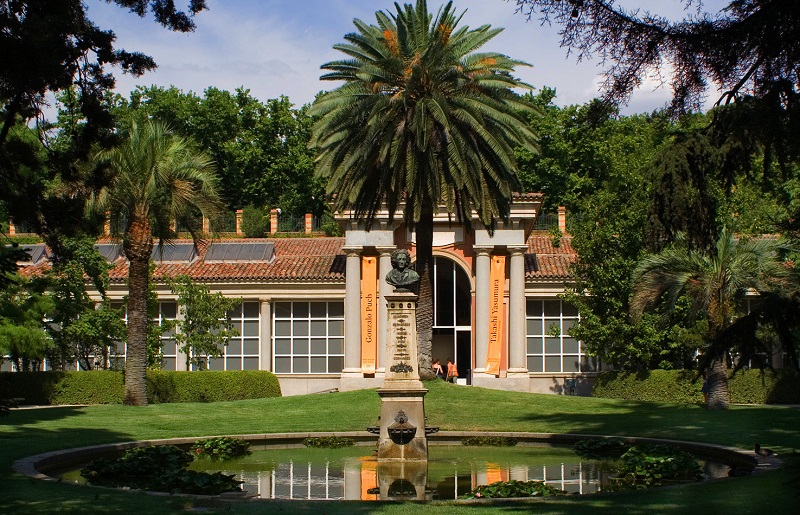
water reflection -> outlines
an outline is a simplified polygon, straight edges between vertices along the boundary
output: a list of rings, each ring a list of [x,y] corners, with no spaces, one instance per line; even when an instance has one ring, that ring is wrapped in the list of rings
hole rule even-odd
[[[458,447],[432,447],[430,462],[380,463],[372,456],[363,456],[364,448],[338,449],[334,450],[302,449],[258,451],[248,458],[223,464],[226,473],[234,473],[244,482],[243,489],[262,498],[326,500],[418,500],[453,499],[462,496],[478,486],[511,479],[520,481],[541,480],[554,487],[574,494],[588,494],[605,490],[611,474],[609,462],[583,460],[567,449],[531,447],[499,448],[472,448]],[[195,469],[219,470],[220,465],[199,461],[191,466]]]

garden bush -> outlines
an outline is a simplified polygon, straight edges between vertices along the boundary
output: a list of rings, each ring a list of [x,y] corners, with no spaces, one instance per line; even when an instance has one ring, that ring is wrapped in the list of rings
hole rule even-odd
[[[0,372],[0,397],[21,399],[20,404],[37,405],[96,404],[117,404],[122,403],[124,392],[123,376],[120,371],[96,370],[94,371],[70,372],[57,371],[39,372]]]
[[[249,442],[235,437],[214,437],[197,441],[192,447],[195,456],[209,458],[213,460],[229,460],[245,456],[251,454]]]
[[[701,391],[702,378],[695,379],[697,375],[695,371],[683,370],[655,370],[642,372],[627,372],[609,371],[600,373],[593,384],[593,396],[638,401],[691,403],[702,403],[703,399]],[[729,377],[729,384],[732,404],[791,404],[800,403],[800,375],[793,370],[783,369],[777,371],[745,370],[739,371]]]
[[[124,487],[172,493],[184,493],[200,495],[216,495],[221,493],[241,490],[242,481],[234,479],[234,475],[226,475],[219,472],[211,473],[188,470],[184,468],[194,460],[192,455],[174,446],[156,446],[128,450],[119,458],[102,458],[91,461],[81,471],[81,475],[91,484],[110,487]]]
[[[0,398],[11,399],[21,399],[20,404],[45,405],[84,404],[121,404],[124,396],[124,377],[121,371],[98,370],[94,371],[66,372],[57,371],[39,372],[0,372]],[[152,403],[226,401],[281,396],[280,384],[274,374],[267,371],[205,371],[199,372],[147,371],[148,400]]]
[[[280,385],[276,376],[269,371],[205,371],[189,372],[167,371],[148,371],[147,378],[148,401],[154,403],[191,402],[211,402],[273,397],[281,397]]]
[[[249,238],[257,238],[266,236],[270,229],[270,214],[268,208],[257,207],[250,205],[242,209],[241,229],[245,236]]]

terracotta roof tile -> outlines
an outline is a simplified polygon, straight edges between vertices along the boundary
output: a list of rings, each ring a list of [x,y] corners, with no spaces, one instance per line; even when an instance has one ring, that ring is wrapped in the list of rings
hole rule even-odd
[[[271,262],[210,263],[203,261],[209,242],[201,242],[198,258],[190,263],[168,263],[156,262],[155,277],[172,277],[184,274],[198,281],[217,282],[325,282],[343,283],[345,278],[345,256],[342,250],[345,238],[324,237],[320,238],[275,238],[226,240],[242,242],[252,241],[271,242],[275,245],[275,259]],[[578,258],[571,244],[572,236],[562,236],[560,247],[554,247],[549,232],[533,231],[528,240],[528,250],[525,256],[525,274],[528,281],[555,279],[567,280],[571,277],[570,267]],[[115,267],[108,273],[113,284],[127,280],[128,266],[124,257],[114,261]],[[50,263],[45,261],[35,265],[20,268],[20,273],[27,276],[38,275],[50,268]]]
[[[577,261],[577,255],[572,246],[572,237],[568,235],[562,236],[559,247],[553,246],[551,235],[547,232],[533,231],[529,237],[528,242],[528,251],[526,255],[525,268],[526,280],[557,279],[571,279],[570,266]]]

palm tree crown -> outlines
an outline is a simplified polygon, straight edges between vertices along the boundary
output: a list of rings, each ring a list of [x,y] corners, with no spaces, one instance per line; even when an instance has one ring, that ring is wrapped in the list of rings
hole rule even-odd
[[[158,122],[149,120],[142,123],[133,121],[126,138],[120,146],[98,153],[97,159],[111,168],[115,176],[109,186],[100,190],[90,198],[87,209],[95,213],[110,213],[113,228],[122,239],[124,252],[129,261],[128,282],[128,330],[125,383],[125,404],[146,405],[145,373],[147,358],[147,294],[149,282],[149,266],[155,235],[161,246],[174,235],[170,227],[173,221],[188,220],[197,210],[209,217],[219,210],[218,181],[211,158],[195,149],[188,140],[171,133],[168,127]]]
[[[518,185],[512,148],[518,145],[535,146],[537,140],[523,117],[535,109],[511,89],[530,87],[512,76],[513,67],[527,64],[497,53],[472,53],[503,30],[485,25],[478,28],[457,27],[462,15],[456,17],[450,1],[435,17],[428,12],[425,0],[420,0],[414,5],[397,6],[397,14],[376,13],[377,26],[354,20],[358,32],[345,35],[346,43],[333,46],[350,57],[322,65],[328,71],[321,79],[344,81],[343,85],[317,99],[310,114],[320,117],[314,127],[311,144],[319,149],[317,172],[328,179],[328,193],[335,193],[335,209],[353,209],[356,217],[371,219],[384,203],[392,216],[402,201],[406,201],[405,220],[411,227],[420,222],[426,209],[436,211],[440,201],[467,222],[470,208],[475,208],[485,226],[508,215],[511,193]]]
[[[728,403],[727,377],[725,373],[725,354],[730,347],[729,339],[724,337],[725,331],[741,313],[737,313],[737,302],[748,293],[774,293],[783,291],[791,284],[793,273],[783,260],[790,247],[782,241],[771,238],[738,239],[730,228],[724,228],[713,250],[707,253],[676,246],[642,259],[634,271],[630,313],[637,318],[645,311],[659,306],[669,313],[673,310],[678,299],[682,296],[688,297],[694,313],[705,318],[708,324],[707,345],[703,365],[709,369],[709,407],[726,408]]]

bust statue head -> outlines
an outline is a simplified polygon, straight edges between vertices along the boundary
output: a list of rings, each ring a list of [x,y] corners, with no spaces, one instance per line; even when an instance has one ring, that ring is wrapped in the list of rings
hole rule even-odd
[[[392,252],[391,257],[391,263],[393,268],[402,271],[409,267],[411,259],[409,251],[405,249],[397,249]]]
[[[392,252],[391,259],[391,263],[393,268],[386,276],[386,283],[394,286],[398,289],[407,289],[419,281],[419,276],[416,271],[410,268],[411,260],[409,251],[405,249],[398,249]]]

